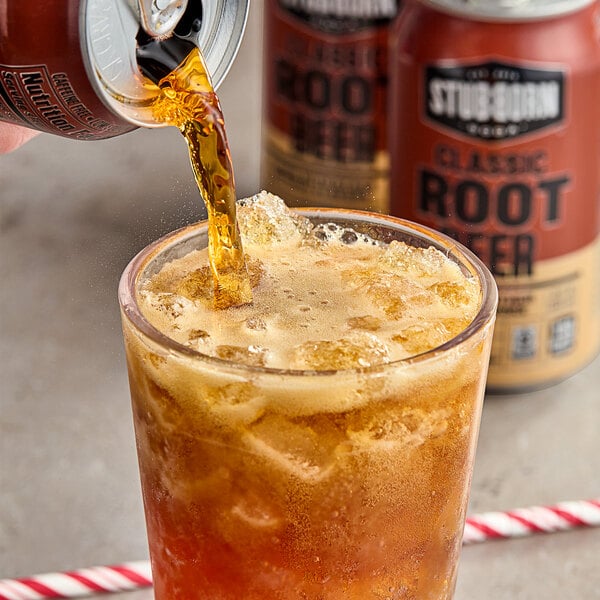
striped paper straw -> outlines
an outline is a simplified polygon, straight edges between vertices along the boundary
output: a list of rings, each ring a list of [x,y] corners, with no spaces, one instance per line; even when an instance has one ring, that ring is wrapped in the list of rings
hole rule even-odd
[[[562,502],[553,506],[536,506],[501,512],[488,512],[471,516],[466,521],[463,539],[464,544],[480,542],[492,539],[502,539],[526,536],[535,533],[549,533],[568,530],[578,527],[600,526],[600,498],[590,500]]]
[[[137,561],[118,565],[94,567],[59,573],[42,574],[27,578],[0,580],[0,600],[37,600],[51,598],[77,598],[99,593],[127,591],[150,586],[152,582],[149,561]]]

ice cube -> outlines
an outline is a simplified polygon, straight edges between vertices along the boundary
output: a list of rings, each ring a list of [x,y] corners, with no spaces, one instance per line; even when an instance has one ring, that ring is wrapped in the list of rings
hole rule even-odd
[[[389,352],[387,346],[373,334],[359,331],[353,331],[348,336],[335,340],[308,341],[295,347],[293,363],[296,368],[320,370],[336,370],[369,367],[389,362]]]
[[[405,350],[412,355],[420,354],[436,348],[449,341],[465,329],[471,321],[470,315],[467,314],[460,317],[446,317],[438,319],[434,321],[421,320],[403,329],[392,337],[393,342],[402,344]]]
[[[181,278],[175,286],[175,294],[195,302],[199,300],[212,305],[213,299],[215,295],[215,279],[209,266],[207,265],[200,268],[190,271]],[[223,268],[221,272],[221,288],[218,294],[228,293],[235,294],[240,293],[240,286],[235,271]],[[264,267],[261,261],[257,259],[252,259],[246,255],[246,266],[251,287],[253,288],[257,287],[264,273]]]
[[[188,341],[205,340],[209,338],[210,338],[210,334],[204,330],[198,329],[191,329],[188,335]]]
[[[252,426],[250,432],[245,435],[245,440],[252,452],[276,468],[303,481],[314,483],[324,480],[332,471],[334,463],[334,447],[329,444],[308,425],[295,423],[279,415],[268,415]]]
[[[427,440],[436,438],[444,434],[448,426],[448,411],[444,409],[433,410],[428,412],[418,408],[406,407],[397,412],[380,411],[373,415],[364,423],[355,423],[348,431],[348,437],[358,449],[362,451],[391,449],[398,446],[407,447],[415,447],[421,445]]]
[[[279,244],[288,244],[294,241],[300,242],[305,237],[312,227],[309,220],[296,214],[286,206],[282,199],[267,192],[263,191],[254,196],[239,201],[237,213],[238,224],[244,241],[255,244],[275,246]]]
[[[429,306],[435,299],[433,293],[423,289],[420,285],[403,277],[395,276],[389,274],[386,280],[370,286],[368,289],[368,293],[378,305],[382,307],[389,318],[397,320],[402,318],[416,308]]]
[[[190,272],[184,277],[181,280],[177,286],[176,291],[177,294],[191,300],[211,300],[213,296],[213,281],[212,274],[209,267],[206,266]]]
[[[245,524],[260,530],[269,530],[276,529],[282,521],[280,516],[274,507],[269,505],[266,499],[261,497],[255,493],[246,491],[244,496],[238,497],[231,509],[231,514]]]
[[[448,334],[448,340],[456,336],[464,330],[470,324],[472,320],[469,314],[467,314],[460,317],[450,317],[441,319],[441,324],[446,330]]]
[[[442,253],[431,247],[427,249],[419,248],[394,240],[389,244],[381,258],[382,263],[394,268],[398,272],[413,272],[417,271],[424,274],[438,270],[444,265],[447,260]]]
[[[454,281],[445,281],[434,284],[428,288],[438,296],[445,303],[453,307],[460,307],[472,305],[478,298],[478,288],[476,283],[466,279],[458,282]]]
[[[422,322],[408,326],[392,337],[392,341],[401,344],[410,355],[417,355],[433,349],[441,345],[453,337],[449,332],[441,321],[432,322],[422,321]]]
[[[257,366],[261,367],[265,366],[268,354],[268,349],[257,345],[244,346],[224,345],[220,345],[215,347],[215,353],[218,358],[244,364],[251,366]]]
[[[189,305],[189,301],[185,298],[171,293],[160,293],[158,294],[153,294],[150,299],[150,304],[153,310],[167,317],[168,321],[168,327],[175,329],[179,328],[173,322],[183,315]]]
[[[210,335],[207,331],[199,329],[191,329],[188,333],[188,339],[184,344],[192,348],[197,349],[203,348],[207,342],[210,338]]]
[[[221,424],[231,427],[236,427],[240,424],[250,424],[261,418],[264,412],[265,399],[255,385],[250,382],[236,382],[225,385],[220,385],[215,389],[211,389],[206,392],[206,399],[210,406],[210,414]]]
[[[365,290],[376,305],[381,307],[389,318],[397,320],[403,318],[412,307],[423,307],[429,305],[436,300],[434,292],[423,287],[420,282],[409,279],[403,274],[398,274],[387,271],[382,271],[374,268],[366,269],[353,269],[342,272],[342,278],[347,285],[356,289]]]
[[[380,329],[382,325],[382,320],[374,316],[368,315],[364,315],[366,316],[361,316],[349,318],[347,321],[348,326],[352,329],[355,329],[369,331],[376,331]]]

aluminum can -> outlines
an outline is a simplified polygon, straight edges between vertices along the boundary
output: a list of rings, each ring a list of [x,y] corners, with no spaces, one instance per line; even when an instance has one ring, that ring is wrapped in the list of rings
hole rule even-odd
[[[389,154],[387,148],[386,105],[387,87],[387,56],[389,27],[399,10],[399,0],[265,0],[264,27],[264,82],[261,186],[283,197],[292,205],[330,206],[387,211],[389,194]]]
[[[157,91],[139,71],[137,55],[143,8],[151,3],[143,0],[0,0],[0,120],[78,140],[96,140],[120,135],[138,126],[155,127],[164,125],[153,120],[149,105]],[[179,0],[171,2],[175,6],[187,5],[181,20],[189,24],[188,41],[201,48],[216,87],[224,77],[239,47],[246,20],[248,0]]]
[[[524,391],[548,386],[573,374],[592,360],[600,348],[600,67],[600,3],[596,0],[411,0],[393,27],[390,59],[391,213],[424,223],[456,238],[478,254],[492,271],[499,286],[500,299],[487,387],[492,392]]]

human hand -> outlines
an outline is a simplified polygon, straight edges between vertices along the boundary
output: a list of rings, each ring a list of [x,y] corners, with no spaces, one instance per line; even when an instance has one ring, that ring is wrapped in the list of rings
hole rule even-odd
[[[12,123],[0,122],[0,154],[4,154],[13,151],[25,143],[32,138],[38,135],[39,131],[32,130]]]

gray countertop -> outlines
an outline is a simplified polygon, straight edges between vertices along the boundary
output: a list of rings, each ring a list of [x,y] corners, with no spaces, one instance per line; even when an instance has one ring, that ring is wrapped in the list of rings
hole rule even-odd
[[[139,130],[109,141],[89,143],[40,136],[0,162],[0,578],[146,559],[147,553],[116,293],[119,274],[133,254],[156,236],[204,216],[193,185],[184,143],[177,130]],[[523,395],[486,397],[471,499],[471,513],[600,497],[600,358],[579,373],[553,388]],[[463,552],[456,600],[588,600],[600,598],[600,528],[466,546]],[[253,8],[248,31],[240,55],[220,93],[228,125],[240,196],[257,192],[260,124],[260,7],[258,3]],[[145,600],[153,597],[149,589],[111,597]]]

